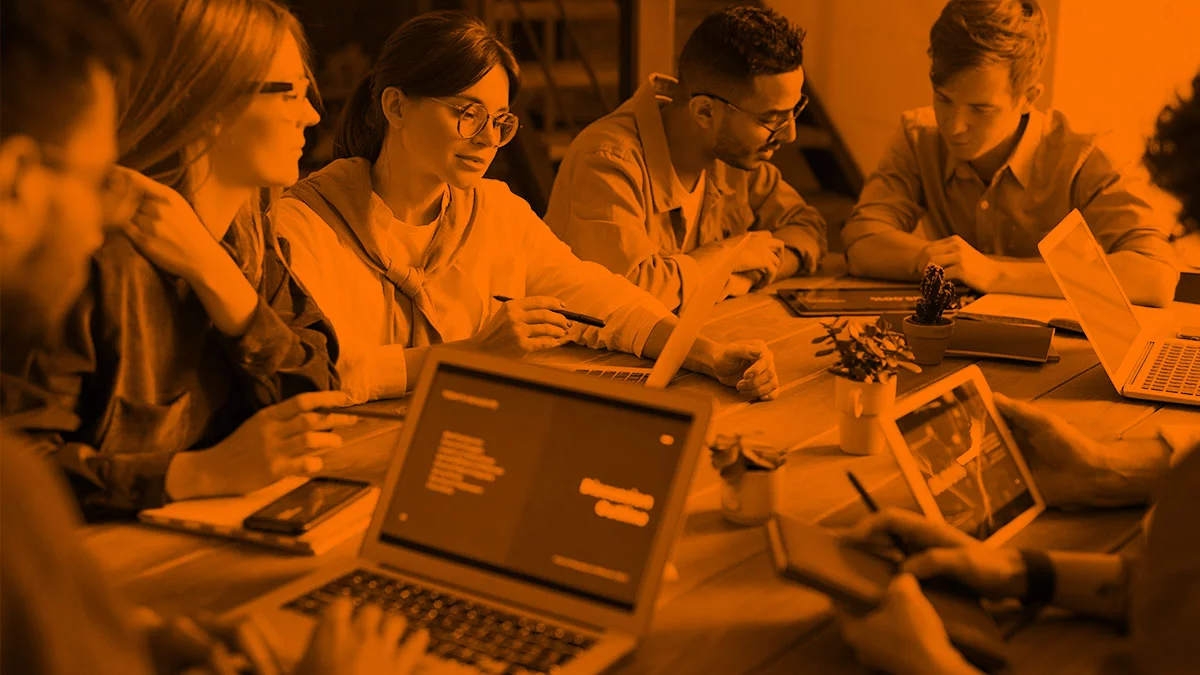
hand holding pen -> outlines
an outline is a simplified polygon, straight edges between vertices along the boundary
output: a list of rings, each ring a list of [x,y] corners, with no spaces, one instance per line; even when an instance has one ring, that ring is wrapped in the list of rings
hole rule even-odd
[[[606,324],[603,320],[587,315],[574,312],[564,309],[550,309],[549,311],[559,314],[569,320],[591,326],[600,328],[604,328]],[[513,298],[501,295],[496,295],[492,297],[499,302],[507,303],[513,301]]]
[[[569,341],[570,320],[562,315],[566,310],[561,301],[556,298],[545,296],[531,296],[503,302],[486,322],[477,334],[465,341],[469,346],[483,351],[517,357],[523,356],[528,353],[557,347]]]

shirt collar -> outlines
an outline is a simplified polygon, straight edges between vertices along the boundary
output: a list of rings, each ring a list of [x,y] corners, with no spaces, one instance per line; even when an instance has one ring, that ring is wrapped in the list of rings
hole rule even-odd
[[[653,73],[632,97],[631,103],[643,150],[649,177],[654,208],[657,213],[663,213],[680,207],[686,190],[677,177],[671,158],[662,117],[662,106],[672,102],[678,93],[678,79],[659,73]],[[706,175],[708,188],[724,195],[732,193],[733,189],[728,182],[726,167],[720,162],[715,162]]]
[[[1023,188],[1029,186],[1035,155],[1042,139],[1045,123],[1045,114],[1035,109],[1027,113],[1021,138],[1005,163],[998,171],[998,175],[1007,169]],[[944,183],[948,182],[962,170],[973,171],[968,162],[951,157],[946,164],[943,177]]]

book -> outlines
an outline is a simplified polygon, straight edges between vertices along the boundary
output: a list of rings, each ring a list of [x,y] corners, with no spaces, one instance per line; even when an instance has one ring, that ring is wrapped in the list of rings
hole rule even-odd
[[[320,555],[357,534],[364,532],[369,523],[380,494],[379,488],[372,488],[343,509],[309,531],[299,536],[250,530],[242,526],[247,517],[278,498],[305,483],[309,479],[301,476],[290,476],[242,497],[226,497],[177,501],[159,508],[143,510],[138,515],[139,521],[146,524],[173,530],[248,542],[300,555]]]

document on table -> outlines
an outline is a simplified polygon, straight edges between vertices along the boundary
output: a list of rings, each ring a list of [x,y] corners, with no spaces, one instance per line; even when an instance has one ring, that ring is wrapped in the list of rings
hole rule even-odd
[[[994,293],[985,295],[961,309],[957,315],[965,317],[1011,319],[1018,321],[1031,321],[1038,324],[1082,333],[1077,314],[1065,299]],[[1169,311],[1165,310],[1134,305],[1133,311],[1139,323],[1143,328],[1159,324],[1168,318]]]

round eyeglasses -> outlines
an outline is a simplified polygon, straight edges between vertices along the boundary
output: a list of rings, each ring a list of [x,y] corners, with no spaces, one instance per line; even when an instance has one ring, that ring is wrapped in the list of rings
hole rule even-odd
[[[460,105],[438,98],[434,97],[430,99],[458,112],[457,128],[459,135],[466,139],[473,139],[481,133],[490,122],[498,134],[497,147],[504,146],[513,139],[519,127],[519,117],[511,112],[503,112],[492,115],[485,106],[479,103],[471,103]]]
[[[691,97],[705,96],[721,102],[731,108],[749,117],[758,125],[769,131],[768,143],[774,142],[782,132],[786,130],[790,124],[795,122],[809,103],[809,97],[803,93],[798,103],[789,111],[778,113],[784,116],[783,120],[773,125],[763,121],[761,113],[753,113],[742,108],[727,99],[711,93],[696,93]]]

